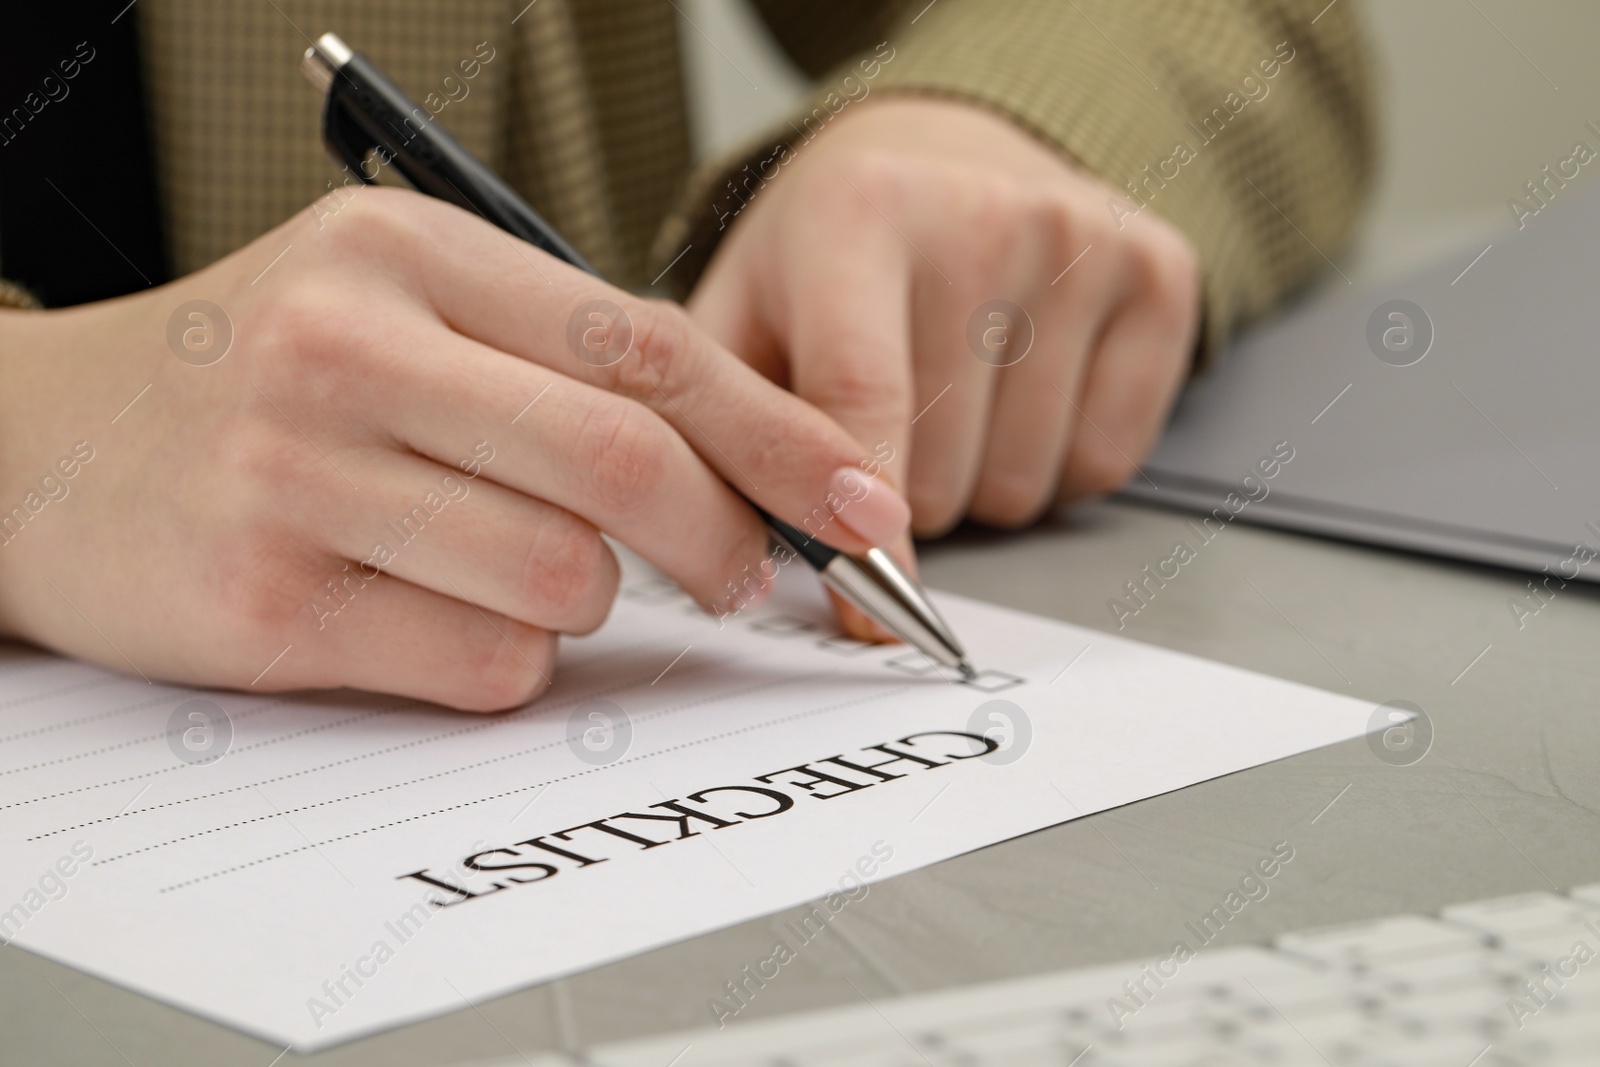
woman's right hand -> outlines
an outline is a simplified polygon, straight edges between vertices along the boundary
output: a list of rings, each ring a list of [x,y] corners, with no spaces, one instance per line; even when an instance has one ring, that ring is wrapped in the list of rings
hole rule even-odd
[[[862,448],[830,418],[768,382],[699,332],[679,308],[622,293],[455,208],[408,192],[365,187],[324,201],[210,267],[163,287],[113,301],[57,311],[0,313],[0,632],[148,678],[254,690],[354,686],[480,710],[512,707],[540,694],[554,671],[556,634],[589,632],[607,616],[619,572],[602,532],[633,548],[714,610],[766,560],[766,531],[732,487],[796,526],[822,508],[838,512],[821,539],[850,552],[901,537],[910,511],[888,486],[863,478],[841,512],[839,478],[862,477]]]

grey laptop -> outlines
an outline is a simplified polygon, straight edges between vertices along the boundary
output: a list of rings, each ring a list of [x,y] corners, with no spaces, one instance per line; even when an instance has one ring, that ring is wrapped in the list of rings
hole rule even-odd
[[[1528,570],[1600,582],[1600,292],[1600,194],[1570,195],[1531,219],[1412,276],[1364,289],[1334,282],[1285,314],[1245,335],[1184,392],[1162,441],[1124,495],[1212,514],[1211,525],[1248,521]],[[1274,464],[1274,450],[1294,457]]]

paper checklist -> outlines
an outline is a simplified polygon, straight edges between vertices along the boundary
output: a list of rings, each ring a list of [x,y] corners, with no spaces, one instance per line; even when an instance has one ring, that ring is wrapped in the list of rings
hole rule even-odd
[[[813,900],[822,908],[859,886],[1046,826],[1365,733],[1372,704],[952,596],[934,596],[981,672],[965,685],[905,646],[867,646],[838,634],[810,575],[786,574],[769,604],[718,624],[660,578],[631,561],[614,615],[594,636],[565,641],[556,684],[532,707],[484,717],[371,695],[204,692],[159,686],[29,650],[9,649],[0,666],[0,938],[300,1051],[322,1047]]]

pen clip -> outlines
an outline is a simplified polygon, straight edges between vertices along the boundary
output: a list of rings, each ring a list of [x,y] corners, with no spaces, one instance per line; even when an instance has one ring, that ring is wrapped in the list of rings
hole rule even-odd
[[[381,168],[392,167],[413,189],[466,210],[574,266],[598,277],[598,272],[507,185],[437,124],[432,113],[412,100],[375,65],[331,34],[325,34],[307,53],[302,69],[325,94],[322,122],[323,140],[330,153],[364,184],[375,184]]]
[[[370,154],[377,152],[379,160],[386,165],[393,156],[392,146],[383,144],[365,123],[357,120],[352,105],[352,96],[361,90],[347,70],[356,55],[335,33],[324,33],[305,51],[300,68],[307,78],[324,96],[320,127],[324,144],[332,157],[364,184],[376,183],[376,171],[368,174],[367,161]],[[382,107],[366,92],[364,101],[371,123],[375,124]]]
[[[336,160],[343,163],[348,171],[364,184],[376,184],[376,172],[367,174],[369,155],[376,153],[379,160],[386,164],[390,159],[384,155],[385,149],[353,120],[341,97],[330,89],[325,104],[323,119],[323,134],[325,145]]]

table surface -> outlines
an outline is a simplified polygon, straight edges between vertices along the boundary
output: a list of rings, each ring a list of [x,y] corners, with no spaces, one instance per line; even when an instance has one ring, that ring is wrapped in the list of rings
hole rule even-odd
[[[1228,924],[1218,943],[1258,942],[1295,928],[1409,911],[1433,912],[1453,902],[1600,881],[1600,655],[1600,588],[1569,585],[1519,629],[1507,601],[1524,591],[1524,575],[1236,524],[1210,544],[1122,632],[1127,636],[1380,703],[1400,698],[1423,708],[1434,726],[1433,749],[1409,767],[1386,764],[1363,739],[1339,744],[1034,833],[880,883],[754,999],[744,1016],[758,1017],[1165,952],[1190,920],[1211,909],[1279,841],[1296,850],[1266,898]],[[308,1057],[286,1054],[280,1062],[345,1067],[468,1064],[707,1025],[709,1000],[748,962],[765,957],[784,912]],[[1100,630],[1116,630],[1106,600],[1184,536],[1183,514],[1112,500],[1017,534],[964,531],[922,552],[927,584]],[[269,1065],[284,1050],[9,946],[0,951],[0,1022],[7,1062],[78,1067]]]

